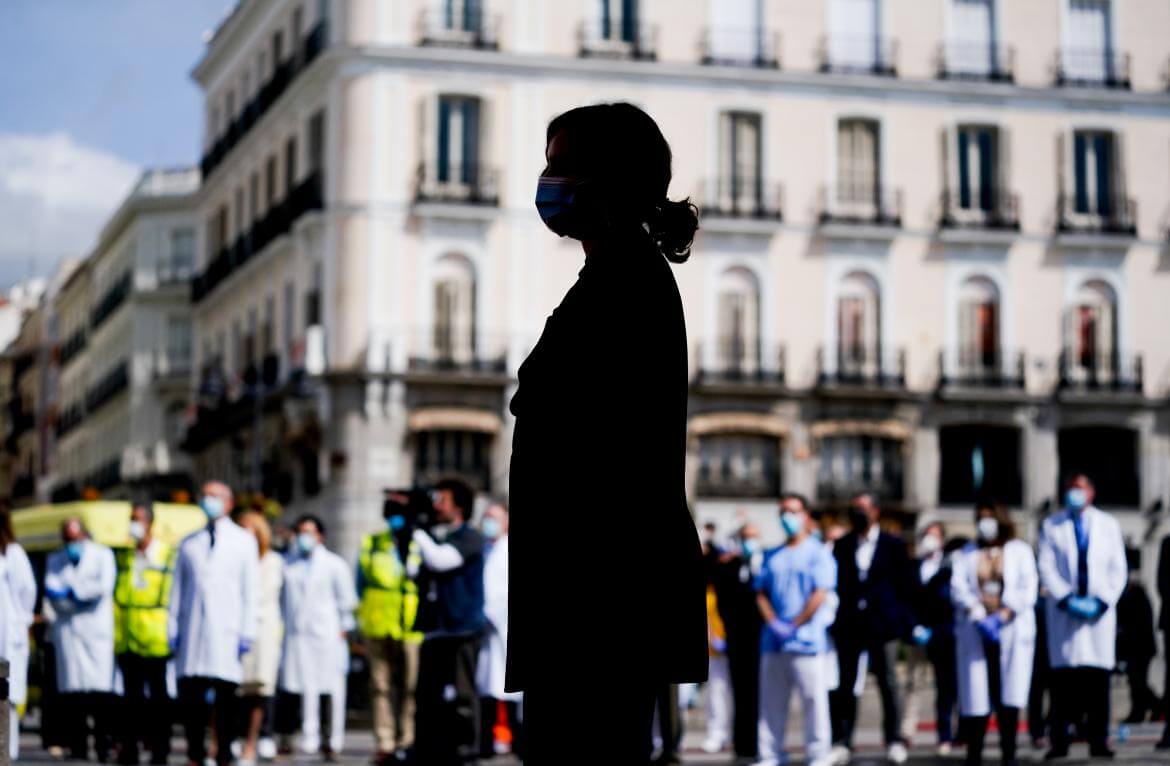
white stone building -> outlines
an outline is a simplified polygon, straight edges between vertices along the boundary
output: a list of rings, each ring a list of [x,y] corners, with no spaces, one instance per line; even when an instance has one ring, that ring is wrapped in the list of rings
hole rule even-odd
[[[220,476],[242,490],[258,485],[292,512],[321,512],[346,553],[379,521],[380,490],[458,473],[488,492],[506,494],[514,372],[582,263],[580,250],[546,232],[532,206],[550,117],[579,104],[628,99],[657,118],[675,153],[673,196],[692,196],[704,213],[694,256],[677,270],[693,347],[689,487],[698,517],[732,525],[740,508],[770,521],[780,488],[805,492],[822,508],[838,507],[860,489],[877,489],[894,519],[932,510],[966,524],[976,495],[993,493],[1036,522],[1070,469],[1094,475],[1103,506],[1118,513],[1136,543],[1164,516],[1170,489],[1170,256],[1166,247],[1170,202],[1170,6],[1159,0],[479,0],[243,0],[215,33],[194,72],[207,103],[193,315],[200,411],[186,438],[200,477]],[[637,438],[637,424],[614,424],[615,439]]]

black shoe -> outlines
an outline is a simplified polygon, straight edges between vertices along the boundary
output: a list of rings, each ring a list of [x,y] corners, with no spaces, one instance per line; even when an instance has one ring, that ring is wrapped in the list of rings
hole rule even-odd
[[[1128,724],[1134,724],[1143,723],[1146,719],[1146,712],[1138,710],[1132,710],[1130,714],[1123,719],[1122,722]]]
[[[1115,757],[1114,751],[1108,748],[1107,745],[1101,744],[1094,746],[1090,746],[1089,753],[1092,758],[1111,760]]]
[[[1061,746],[1054,746],[1044,755],[1044,761],[1050,761],[1067,758],[1068,754],[1068,750],[1067,746],[1059,747]]]
[[[1163,736],[1155,745],[1154,749],[1157,751],[1165,751],[1170,750],[1170,736]]]

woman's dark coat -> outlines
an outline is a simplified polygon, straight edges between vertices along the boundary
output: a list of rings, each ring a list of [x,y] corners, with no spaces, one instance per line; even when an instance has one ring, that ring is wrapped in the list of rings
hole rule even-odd
[[[670,266],[642,231],[596,244],[577,280],[547,321],[541,338],[519,370],[519,387],[509,406],[516,419],[510,473],[509,626],[506,687],[510,692],[530,688],[533,682],[587,681],[600,684],[703,681],[708,663],[704,572],[697,532],[687,506],[684,489],[688,356],[681,300]]]

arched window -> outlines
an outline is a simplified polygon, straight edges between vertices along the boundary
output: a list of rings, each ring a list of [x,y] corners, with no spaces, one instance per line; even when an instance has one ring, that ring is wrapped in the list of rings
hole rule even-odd
[[[475,342],[475,281],[473,267],[465,256],[452,254],[440,258],[435,266],[432,341],[432,349],[435,361],[441,365],[457,366],[470,364],[474,360]]]
[[[1066,315],[1066,357],[1069,361],[1071,376],[1092,379],[1110,379],[1116,375],[1118,365],[1117,348],[1117,308],[1116,293],[1108,284],[1099,280],[1091,280],[1082,285]]]
[[[880,296],[880,287],[873,277],[863,272],[852,272],[843,279],[837,299],[837,359],[838,373],[845,377],[871,378],[880,376],[882,369],[881,359]]]
[[[958,305],[958,361],[961,373],[979,373],[998,369],[1001,357],[999,343],[1000,310],[998,289],[990,279],[980,276],[968,278],[960,287]]]
[[[717,301],[716,358],[719,371],[725,374],[738,375],[750,375],[759,371],[760,364],[759,309],[760,305],[758,281],[753,273],[746,269],[736,267],[726,270],[720,280]]]

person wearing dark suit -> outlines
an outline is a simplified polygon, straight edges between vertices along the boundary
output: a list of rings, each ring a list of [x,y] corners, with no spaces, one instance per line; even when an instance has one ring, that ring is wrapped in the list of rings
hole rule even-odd
[[[716,565],[714,580],[717,606],[726,631],[726,648],[733,699],[732,744],[737,758],[754,758],[758,748],[760,650],[763,622],[757,603],[756,580],[761,571],[765,555],[760,545],[759,533],[755,525],[749,522],[744,524],[737,534],[738,551],[725,554]]]
[[[1140,723],[1146,720],[1147,715],[1158,714],[1161,702],[1149,686],[1148,677],[1150,664],[1157,653],[1153,607],[1140,575],[1140,552],[1136,549],[1127,549],[1127,558],[1129,566],[1129,579],[1117,604],[1118,628],[1116,642],[1116,655],[1119,668],[1125,673],[1130,691],[1131,709],[1124,723]]]
[[[526,763],[539,765],[587,762],[647,763],[656,691],[664,684],[704,681],[707,671],[706,585],[699,537],[685,499],[684,476],[687,433],[688,351],[682,303],[670,263],[686,261],[697,225],[697,209],[688,201],[671,201],[666,196],[671,174],[671,151],[659,128],[645,112],[629,104],[598,104],[571,110],[553,119],[546,133],[546,166],[537,184],[536,208],[555,234],[582,242],[586,263],[518,372],[518,388],[509,405],[515,418],[510,473],[509,628],[505,690],[525,692]],[[600,511],[621,536],[602,548],[591,526]],[[582,724],[603,714],[608,723],[605,737],[582,737]]]
[[[889,761],[903,764],[909,755],[900,731],[901,709],[895,673],[898,642],[909,635],[914,625],[910,599],[915,589],[912,570],[905,543],[899,538],[879,529],[880,509],[873,495],[863,493],[851,502],[850,519],[853,530],[834,545],[834,553],[838,567],[839,609],[832,633],[836,643],[840,668],[839,685],[831,694],[830,702],[834,744],[833,760],[846,759],[851,748],[857,710],[857,698],[853,693],[862,653],[866,654],[868,670],[876,679],[882,700],[883,730]]]
[[[1163,689],[1163,710],[1166,720],[1162,736],[1156,746],[1158,750],[1170,750],[1170,535],[1166,535],[1161,542],[1158,564],[1157,579],[1157,589],[1160,601],[1160,608],[1158,625],[1163,634],[1163,646],[1168,656],[1164,658],[1165,678]]]

